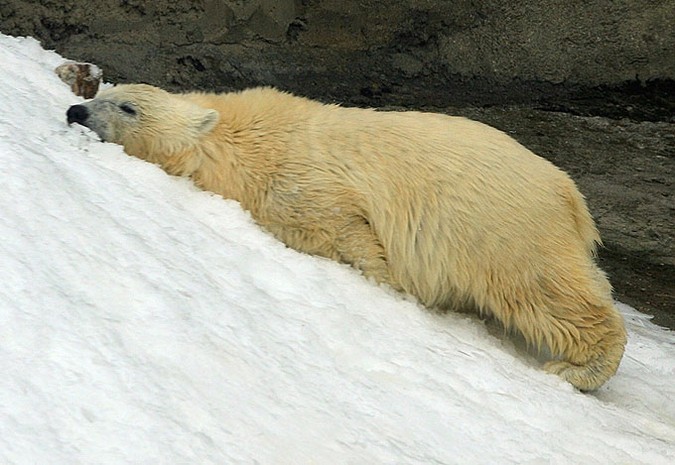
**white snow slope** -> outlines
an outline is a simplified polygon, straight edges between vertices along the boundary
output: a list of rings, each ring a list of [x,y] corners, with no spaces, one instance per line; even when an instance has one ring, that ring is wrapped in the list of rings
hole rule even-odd
[[[255,225],[237,203],[195,189],[189,181],[167,175],[157,167],[125,155],[119,146],[101,143],[81,128],[66,126],[66,107],[79,101],[52,71],[63,59],[34,41],[0,35],[0,373],[0,464],[14,464],[611,464],[675,464],[675,334],[657,327],[629,307],[620,306],[627,319],[630,340],[619,373],[596,394],[581,394],[563,381],[540,370],[538,362],[501,337],[492,335],[478,319],[465,315],[436,316],[414,302],[366,280],[351,268],[291,251]]]

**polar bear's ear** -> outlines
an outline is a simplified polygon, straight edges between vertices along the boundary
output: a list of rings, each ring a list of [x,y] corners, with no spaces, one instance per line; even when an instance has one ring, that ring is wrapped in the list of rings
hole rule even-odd
[[[215,110],[206,110],[202,116],[198,129],[200,134],[205,134],[210,131],[215,127],[218,122],[220,118],[220,114]]]
[[[196,132],[201,135],[210,132],[215,126],[219,120],[220,116],[216,110],[210,109],[205,109],[194,119]]]

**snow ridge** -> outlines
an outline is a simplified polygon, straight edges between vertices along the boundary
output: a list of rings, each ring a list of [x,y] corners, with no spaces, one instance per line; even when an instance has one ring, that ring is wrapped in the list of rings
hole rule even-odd
[[[594,463],[675,464],[675,342],[674,333],[657,327],[633,309],[620,304],[630,335],[625,357],[617,375],[594,395],[581,394],[559,379],[540,370],[539,364],[508,340],[491,334],[482,322],[467,315],[434,315],[407,298],[366,281],[351,268],[291,251],[257,227],[237,203],[196,189],[189,181],[168,176],[157,167],[125,155],[119,146],[101,143],[85,130],[66,126],[64,111],[78,100],[52,71],[63,59],[31,39],[0,36],[0,155],[4,172],[0,192],[0,408],[0,463],[7,464],[415,464],[581,464]]]

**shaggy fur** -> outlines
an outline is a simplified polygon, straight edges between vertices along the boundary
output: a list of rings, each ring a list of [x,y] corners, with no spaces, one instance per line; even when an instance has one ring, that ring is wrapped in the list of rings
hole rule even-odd
[[[610,284],[593,259],[600,238],[582,196],[568,176],[497,129],[463,118],[416,112],[382,112],[325,105],[268,88],[256,88],[233,94],[173,94],[145,85],[122,85],[102,91],[96,99],[68,111],[68,120],[91,127],[105,140],[122,144],[128,153],[159,165],[171,174],[191,177],[197,186],[240,202],[256,221],[293,249],[351,264],[369,277],[417,297],[425,306],[454,309],[470,307],[493,315],[507,327],[520,331],[531,345],[549,348],[555,359],[544,366],[582,390],[595,390],[616,372],[627,340],[622,318],[613,306]]]

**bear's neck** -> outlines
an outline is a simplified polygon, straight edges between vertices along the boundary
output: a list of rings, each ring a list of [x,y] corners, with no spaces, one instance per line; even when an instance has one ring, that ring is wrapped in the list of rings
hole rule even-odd
[[[200,157],[195,156],[194,150],[186,150],[168,155],[164,155],[157,157],[150,156],[146,157],[147,161],[160,164],[163,170],[170,174],[175,176],[190,177],[200,169],[202,163]]]
[[[220,146],[217,151],[212,152],[208,151],[208,146],[203,148],[199,158],[199,162],[195,167],[190,167],[188,162],[184,166],[184,170],[181,175],[190,177],[197,187],[218,194],[227,199],[235,200],[241,203],[242,207],[251,212],[255,218],[260,206],[258,201],[264,196],[268,182],[267,177],[260,175],[265,172],[249,167],[247,162],[256,162],[248,157],[236,157],[234,147],[228,144],[224,146]],[[194,158],[194,151],[191,156]],[[188,172],[188,168],[193,168]]]

